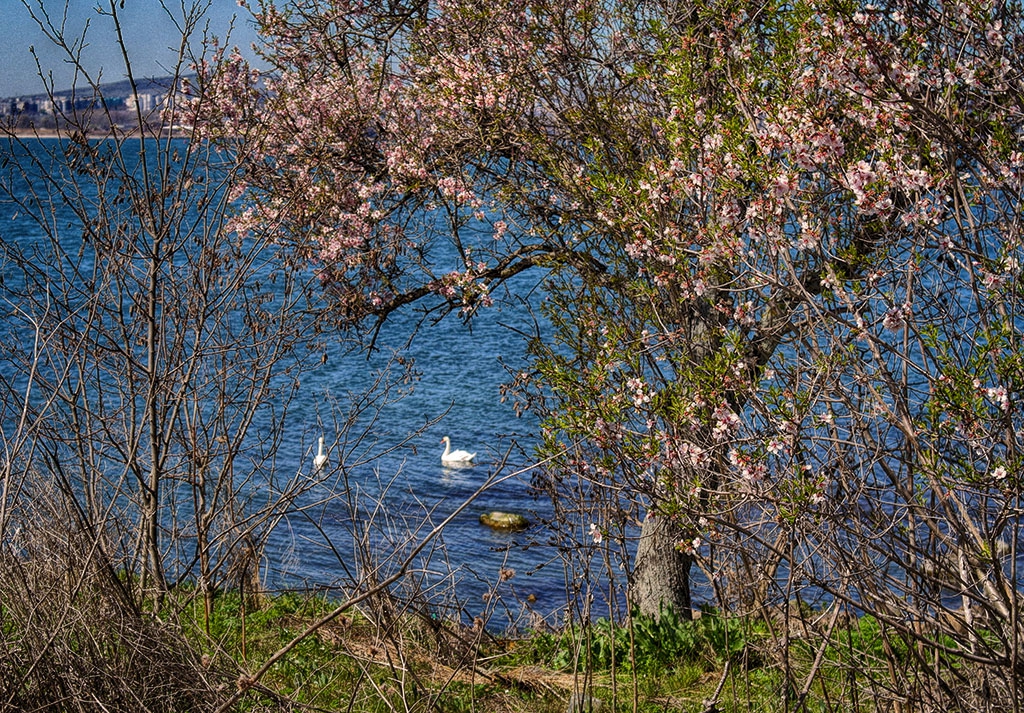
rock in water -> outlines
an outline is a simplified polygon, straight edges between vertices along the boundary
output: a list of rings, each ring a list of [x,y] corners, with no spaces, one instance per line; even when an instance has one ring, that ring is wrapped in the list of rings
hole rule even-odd
[[[479,519],[481,524],[500,530],[521,530],[529,527],[529,521],[522,514],[499,511],[493,511],[491,512],[482,514]]]

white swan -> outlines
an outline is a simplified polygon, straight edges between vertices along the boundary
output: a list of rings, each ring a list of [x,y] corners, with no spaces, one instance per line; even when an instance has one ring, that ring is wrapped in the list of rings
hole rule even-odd
[[[315,473],[321,471],[325,466],[327,464],[328,458],[324,450],[324,438],[320,436],[318,444],[318,452],[313,461]]]
[[[445,446],[445,450],[441,457],[442,463],[450,463],[454,464],[463,463],[469,463],[474,459],[476,454],[461,450],[456,450],[452,451],[450,445],[450,438],[446,436],[441,439]]]

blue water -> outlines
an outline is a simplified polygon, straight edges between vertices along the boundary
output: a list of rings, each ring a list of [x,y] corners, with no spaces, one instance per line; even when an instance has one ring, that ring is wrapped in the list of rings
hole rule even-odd
[[[529,491],[531,457],[538,423],[529,415],[517,416],[510,401],[502,402],[501,385],[510,379],[505,367],[521,365],[522,337],[509,328],[528,318],[525,310],[495,307],[468,326],[453,316],[421,329],[398,354],[415,362],[419,377],[408,394],[385,407],[370,430],[378,451],[402,446],[354,470],[349,479],[350,488],[365,494],[365,508],[371,508],[380,493],[386,507],[371,514],[364,510],[353,524],[346,502],[335,502],[314,511],[326,532],[342,545],[340,554],[323,546],[316,526],[306,518],[289,518],[289,528],[279,529],[273,543],[278,567],[271,578],[287,586],[328,589],[339,582],[339,572],[359,559],[352,554],[349,529],[372,523],[375,529],[391,531],[392,540],[375,531],[378,556],[388,556],[389,547],[396,545],[398,561],[410,547],[409,531],[425,534],[463,504],[492,476],[500,481],[482,493],[443,530],[443,551],[433,551],[428,563],[417,557],[417,565],[429,573],[415,579],[435,596],[453,587],[464,617],[473,618],[489,608],[493,587],[515,607],[515,616],[525,611],[556,618],[566,605],[563,570],[555,548],[542,544],[547,537],[539,522],[551,515],[549,502]],[[330,468],[338,462],[334,427],[324,416],[330,402],[361,386],[385,363],[392,347],[406,342],[416,317],[401,314],[382,336],[381,352],[368,359],[360,353],[336,358],[328,351],[328,361],[305,378],[303,391],[310,396],[299,420],[304,433],[287,465],[310,471],[318,433],[325,434]],[[493,510],[510,510],[526,514],[537,525],[523,533],[498,532],[479,524],[479,514]],[[452,438],[452,447],[477,452],[472,466],[442,467],[442,437]],[[499,583],[501,569],[516,571],[512,579]],[[454,607],[449,595],[443,600]]]
[[[338,334],[310,336],[312,368],[299,374],[300,386],[283,425],[284,433],[272,464],[276,472],[261,483],[314,476],[312,461],[318,437],[325,437],[329,462],[324,474],[333,487],[311,491],[278,522],[268,541],[260,573],[267,588],[321,591],[341,597],[355,581],[379,581],[394,572],[422,538],[491,479],[498,481],[475,498],[413,562],[397,588],[407,595],[416,594],[446,616],[487,619],[491,627],[523,626],[540,617],[552,622],[560,620],[567,605],[566,573],[558,553],[541,521],[551,516],[550,502],[530,492],[530,467],[538,424],[531,415],[518,416],[511,403],[502,401],[501,387],[523,363],[524,341],[516,329],[529,329],[534,320],[527,305],[499,302],[468,325],[452,314],[436,323],[411,310],[394,316],[382,332],[373,355],[349,351]],[[342,426],[352,398],[358,399],[393,355],[414,363],[418,376],[378,410],[370,409],[349,428]],[[0,242],[26,250],[45,243],[46,234],[26,211],[0,196]],[[524,512],[536,524],[520,533],[496,532],[480,524],[479,514],[496,509]],[[47,205],[55,232],[73,242],[81,239],[75,216],[59,201]],[[443,435],[451,436],[453,447],[477,452],[474,465],[448,469],[440,463]],[[4,268],[6,290],[20,289],[18,271]],[[2,426],[9,437],[16,413],[5,406]],[[514,288],[526,294],[536,277],[520,276]],[[37,172],[20,190],[42,189]],[[0,323],[0,336],[12,338],[13,323]],[[39,267],[50,274],[64,268],[42,261]],[[16,374],[2,374],[17,391]],[[43,144],[27,142],[29,152],[39,152]],[[257,415],[256,430],[269,426]],[[362,440],[351,440],[365,428]],[[32,169],[43,172],[45,162]]]

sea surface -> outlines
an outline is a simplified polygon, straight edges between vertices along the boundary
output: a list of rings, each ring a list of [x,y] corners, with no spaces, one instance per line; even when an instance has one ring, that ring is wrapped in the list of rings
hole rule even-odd
[[[361,538],[352,533],[368,526],[376,558],[390,560],[384,571],[390,571],[427,532],[466,505],[444,528],[442,538],[416,559],[412,581],[443,607],[459,609],[463,619],[494,616],[501,625],[560,619],[567,604],[565,569],[542,524],[553,513],[548,499],[530,488],[538,423],[531,414],[518,415],[500,387],[511,379],[508,369],[522,364],[523,339],[513,328],[527,326],[525,309],[506,306],[483,312],[469,326],[452,315],[435,324],[422,325],[410,342],[416,316],[400,315],[388,327],[376,355],[328,355],[326,363],[304,377],[302,390],[309,400],[292,406],[302,432],[296,443],[292,467],[309,472],[315,454],[317,433],[324,434],[329,468],[339,465],[331,422],[323,416],[331,405],[368,382],[392,353],[414,362],[418,377],[406,394],[383,408],[370,429],[376,452],[398,447],[353,470],[340,490],[353,491],[363,498],[355,517],[346,497],[312,512],[323,521],[294,516],[277,533],[271,545],[278,568],[272,578],[286,587],[329,589],[347,579],[341,570],[360,560],[352,551]],[[533,526],[521,532],[496,531],[479,523],[480,515],[495,509],[525,514]],[[442,436],[450,436],[453,448],[477,453],[471,465],[451,467],[441,464]],[[323,546],[324,531],[341,547],[337,550]]]
[[[301,375],[299,395],[289,406],[283,441],[274,464],[285,477],[312,477],[318,437],[324,438],[328,461],[321,475],[332,484],[325,502],[310,498],[278,523],[269,540],[261,568],[261,580],[269,589],[301,589],[341,597],[353,591],[353,581],[377,583],[409,561],[408,573],[395,587],[444,615],[484,620],[490,628],[519,627],[563,621],[574,594],[584,590],[577,574],[569,574],[542,523],[553,514],[548,500],[529,489],[538,424],[532,414],[519,415],[500,389],[524,363],[522,330],[529,330],[536,317],[529,302],[499,302],[467,325],[454,314],[435,322],[411,311],[394,316],[381,334],[374,354],[349,353],[329,336],[318,335],[323,362]],[[341,426],[350,400],[363,392],[393,355],[414,364],[417,378],[372,416],[357,421],[357,428],[367,427],[365,441],[351,449],[352,430]],[[42,235],[33,217],[8,199],[0,199],[0,240],[26,247]],[[504,509],[526,514],[533,526],[522,532],[498,532],[479,523],[481,513]],[[477,453],[472,466],[452,468],[441,464],[442,436],[451,436],[452,447]],[[74,234],[75,217],[67,213],[67,206],[54,205],[49,220]],[[417,554],[412,552],[436,526],[451,516],[451,522]],[[46,192],[42,182],[33,184],[31,173],[22,190]],[[523,275],[518,288],[528,293],[537,277]],[[38,153],[43,145],[28,141],[23,150]],[[4,155],[0,147],[6,170],[15,170]],[[40,161],[31,170],[42,171],[46,163]]]

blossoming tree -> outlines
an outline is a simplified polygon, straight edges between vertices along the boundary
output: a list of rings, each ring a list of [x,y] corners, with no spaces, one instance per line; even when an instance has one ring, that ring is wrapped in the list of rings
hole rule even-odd
[[[237,230],[271,232],[321,268],[323,282],[354,327],[380,328],[393,311],[415,304],[477,316],[520,272],[540,272],[553,337],[531,342],[535,370],[516,379],[520,395],[545,418],[545,450],[556,457],[544,480],[553,494],[584,493],[582,525],[603,545],[628,531],[623,507],[595,511],[596,503],[641,504],[646,516],[630,587],[645,610],[690,607],[689,572],[696,561],[706,572],[719,606],[751,611],[816,593],[835,605],[873,614],[899,639],[961,656],[996,681],[987,691],[1019,700],[1016,683],[1021,419],[1020,194],[1024,177],[1024,99],[1021,8],[1015,3],[808,3],[547,1],[483,5],[464,1],[390,3],[301,0],[280,7],[264,2],[254,12],[265,42],[262,71],[226,52],[199,77],[221,100],[200,121],[210,137],[250,154]],[[958,698],[981,694],[943,682],[911,695]],[[923,678],[935,682],[946,674],[922,665]],[[889,668],[895,689],[911,685]]]

